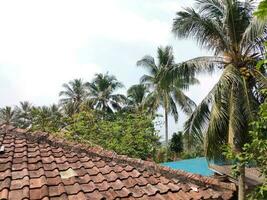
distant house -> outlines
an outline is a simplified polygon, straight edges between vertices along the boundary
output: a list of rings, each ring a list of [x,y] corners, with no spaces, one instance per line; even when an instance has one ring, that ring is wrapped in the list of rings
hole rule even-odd
[[[111,151],[106,151],[99,147],[89,147],[83,144],[73,143],[53,136],[46,133],[38,132],[32,133],[19,129],[4,125],[0,127],[0,145],[2,148],[0,155],[0,199],[41,199],[62,200],[67,199],[71,200],[96,199],[140,199],[162,200],[166,199],[170,200],[209,199],[232,199],[236,188],[234,183],[223,182],[216,179],[172,169],[160,166],[152,162],[130,158],[126,156],[118,155]]]

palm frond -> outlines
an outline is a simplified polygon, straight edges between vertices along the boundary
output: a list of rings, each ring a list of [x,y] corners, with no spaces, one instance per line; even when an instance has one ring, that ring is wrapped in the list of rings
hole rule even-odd
[[[200,46],[208,49],[214,51],[217,55],[217,53],[228,49],[228,42],[223,33],[222,27],[220,21],[218,24],[218,19],[213,19],[202,15],[192,8],[186,8],[185,11],[181,11],[176,13],[176,18],[174,19],[172,32],[179,38],[194,38]]]
[[[188,115],[192,114],[193,110],[196,106],[196,104],[187,96],[180,90],[174,90],[174,98],[177,103],[183,112]]]
[[[258,18],[254,17],[250,22],[250,23],[246,29],[242,37],[241,46],[247,46],[249,44],[256,42],[257,39],[261,37],[265,34],[266,35],[265,31],[267,27],[267,21],[265,20],[259,20]]]
[[[156,74],[158,70],[158,68],[153,57],[151,56],[147,56],[149,55],[145,56],[141,59],[142,60],[137,61],[137,66],[141,66],[146,68],[147,69],[148,69],[151,74]]]
[[[224,12],[225,7],[221,0],[196,0],[196,7],[200,13],[202,13],[205,17],[210,18],[220,19],[223,18],[224,14],[225,10]]]
[[[225,64],[223,60],[224,59],[220,57],[210,56],[206,56],[204,57],[199,57],[185,61],[176,65],[171,69],[171,73],[173,73],[173,76],[178,76],[189,77],[194,77],[195,74],[202,73],[206,73],[206,72],[210,73],[214,72],[216,66],[220,68]]]
[[[179,121],[178,120],[179,116],[176,104],[173,98],[170,96],[168,99],[169,105],[169,109],[171,113],[174,118],[175,122]]]

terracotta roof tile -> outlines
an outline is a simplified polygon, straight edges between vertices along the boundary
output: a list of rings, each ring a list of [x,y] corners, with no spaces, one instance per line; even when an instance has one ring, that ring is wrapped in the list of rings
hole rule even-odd
[[[40,188],[44,186],[45,185],[47,185],[47,178],[44,176],[42,176],[38,178],[31,178],[30,181],[30,187],[31,189],[36,188]]]
[[[0,191],[4,189],[9,189],[11,184],[11,178],[9,177],[7,178],[2,181],[1,180],[0,187]]]
[[[61,179],[65,186],[66,185],[72,185],[78,182],[77,178],[75,177],[71,177],[67,179]]]
[[[10,193],[9,191],[9,195],[8,199],[17,200],[25,199],[29,199],[30,198],[29,193],[29,187],[24,187],[22,188],[17,190],[13,190],[11,189]]]
[[[0,193],[0,199],[4,200],[7,199],[8,199],[9,190],[6,188],[5,188],[1,190]]]
[[[69,195],[68,198],[70,200],[86,200],[87,199],[84,193],[82,192],[77,193],[79,194]]]
[[[65,191],[66,189],[67,194],[71,195],[76,194],[81,191],[82,191],[82,190],[81,186],[77,183],[76,183],[72,185],[69,185],[65,186]]]
[[[42,162],[37,160],[36,161],[36,162],[31,163],[27,163],[29,164],[25,166],[27,167],[24,168],[26,168],[30,171],[33,171],[38,170],[42,168],[43,168]]]
[[[97,190],[92,191],[94,192],[85,193],[86,197],[88,200],[91,199],[95,199],[102,200],[106,198]],[[108,193],[109,192],[105,192],[104,194]],[[107,199],[109,199],[108,197]]]
[[[61,196],[63,193],[66,193],[65,189],[63,184],[61,184],[57,185],[49,186],[49,197]]]
[[[5,145],[5,150],[4,154],[0,154],[0,199],[28,199],[61,200],[106,199],[138,199],[151,200],[180,199],[184,200],[189,199],[231,199],[235,188],[232,184],[219,181],[213,178],[187,173],[180,170],[174,170],[154,164],[150,162],[118,155],[111,151],[107,151],[99,147],[88,147],[85,145],[66,141],[41,132],[31,133],[26,133],[21,129],[15,129],[9,126],[2,126],[0,129],[0,145]],[[66,174],[62,176],[62,172]]]
[[[7,178],[13,176],[11,175],[11,171],[12,170],[9,169],[5,170],[6,171],[0,173],[0,181],[2,181],[6,179]]]
[[[40,167],[39,169],[35,170],[33,170],[29,171],[29,174],[30,178],[38,178],[44,175],[45,175],[45,173],[44,169]]]
[[[10,162],[6,162],[8,163],[0,163],[0,172],[3,172],[11,168],[12,163]],[[2,161],[2,158],[1,159]]]
[[[27,176],[23,177],[23,179],[12,179],[11,183],[10,190],[16,190],[21,189],[26,186],[29,186],[30,182],[29,183],[29,178],[30,177]]]
[[[50,197],[50,200],[69,200],[68,195],[65,193],[64,193],[60,196]],[[76,200],[78,200],[77,198]]]
[[[45,171],[45,176],[49,178],[53,178],[57,176],[59,176],[59,170],[57,169],[55,169],[51,171]]]
[[[52,178],[47,177],[46,180],[47,178],[47,185],[51,186],[60,185],[58,184],[62,183],[62,181],[60,177],[61,176],[57,176]]]
[[[30,199],[35,199],[33,200],[41,199],[45,197],[49,197],[49,193],[48,188],[45,184],[43,187],[39,188],[33,188],[35,189],[31,188],[30,191]]]
[[[113,182],[117,180],[118,179],[118,175],[113,171],[112,171],[108,174],[106,174],[104,175],[107,181],[109,182]]]

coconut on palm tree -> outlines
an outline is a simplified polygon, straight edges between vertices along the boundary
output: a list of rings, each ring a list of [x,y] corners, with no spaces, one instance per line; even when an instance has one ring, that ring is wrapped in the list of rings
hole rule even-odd
[[[126,102],[126,98],[124,95],[120,94],[116,94],[115,91],[123,87],[123,84],[116,79],[116,77],[107,73],[105,74],[100,73],[95,75],[95,77],[91,83],[86,83],[87,88],[88,86],[89,93],[88,104],[94,109],[107,112],[108,113],[113,113],[113,112],[121,109],[125,103]]]
[[[176,66],[173,54],[172,47],[167,46],[165,47],[159,47],[157,53],[157,61],[151,56],[146,56],[137,62],[137,66],[142,66],[146,68],[148,72],[148,74],[143,75],[140,80],[142,84],[146,85],[150,91],[146,98],[148,109],[153,112],[157,111],[159,107],[163,107],[164,111],[165,129],[165,138],[166,146],[168,143],[168,115],[171,114],[177,122],[178,118],[178,113],[177,104],[186,114],[190,114],[195,104],[182,90],[188,89],[189,84],[195,84],[199,82],[195,78],[191,77],[178,76],[173,79],[169,76],[167,76],[166,71],[175,67]]]
[[[254,5],[254,1],[222,0],[196,0],[196,8],[187,8],[183,11],[177,12],[176,16],[173,23],[173,33],[179,38],[193,38],[201,47],[213,52],[213,56],[195,58],[179,65],[192,74],[200,72],[212,72],[216,68],[222,71],[222,75],[217,83],[202,102],[197,107],[185,125],[186,131],[190,133],[192,137],[196,139],[204,137],[206,154],[209,159],[216,159],[221,157],[222,152],[220,146],[225,144],[229,144],[238,152],[242,151],[243,144],[249,140],[248,133],[248,127],[250,122],[255,116],[257,109],[263,98],[259,92],[259,88],[267,87],[266,75],[264,66],[255,67],[258,60],[262,59],[264,50],[262,42],[266,40],[266,21],[260,21],[253,17]],[[240,168],[241,174],[239,178],[240,185],[239,189],[239,198],[244,200],[244,168]],[[174,66],[172,70],[175,75],[177,69]]]
[[[64,97],[60,99],[60,103],[64,105],[65,104],[70,104],[70,103],[74,105],[78,108],[81,104],[86,98],[88,94],[87,91],[86,84],[81,80],[83,79],[73,79],[75,80],[71,81],[67,84],[63,84],[64,91],[63,89],[59,94],[59,96],[63,96]]]

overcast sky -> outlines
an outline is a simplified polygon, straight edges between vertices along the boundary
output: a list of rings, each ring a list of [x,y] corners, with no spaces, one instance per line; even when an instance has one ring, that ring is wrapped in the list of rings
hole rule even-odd
[[[124,83],[125,87],[121,92],[125,92],[128,87],[139,82],[139,78],[145,71],[141,68],[136,68],[136,61],[148,54],[154,56],[159,45],[173,45],[177,63],[178,62],[208,53],[199,49],[193,41],[176,39],[171,32],[172,21],[176,11],[193,4],[191,0],[64,0],[9,0],[0,2],[0,97],[0,107],[7,105],[11,106],[25,100],[29,101],[36,105],[48,105],[58,102],[58,94],[61,89],[62,84],[76,78],[81,78],[86,81],[90,81],[95,73],[108,71]],[[199,103],[218,79],[218,74],[211,76],[200,76],[201,85],[192,87],[187,93],[192,99]],[[178,125],[171,120],[171,133],[181,128],[186,117],[181,113]]]

